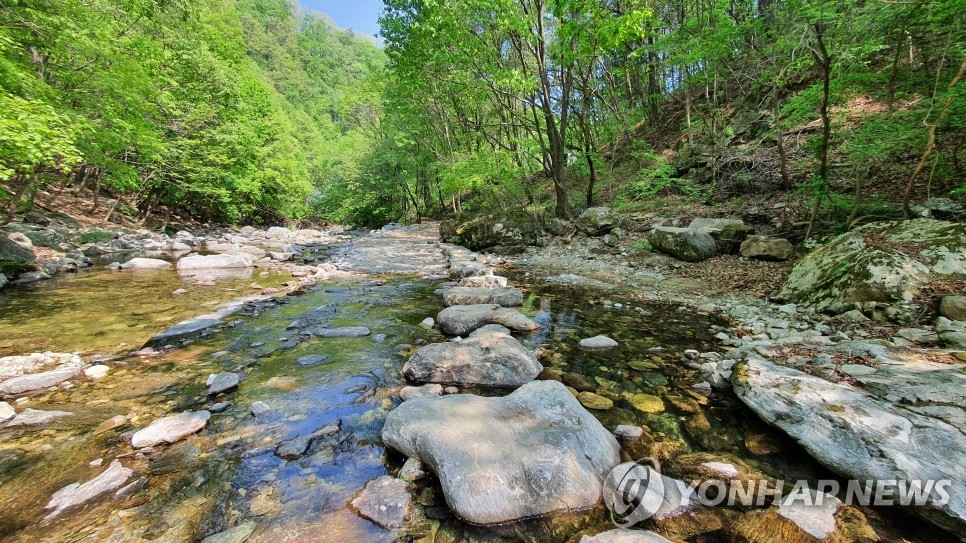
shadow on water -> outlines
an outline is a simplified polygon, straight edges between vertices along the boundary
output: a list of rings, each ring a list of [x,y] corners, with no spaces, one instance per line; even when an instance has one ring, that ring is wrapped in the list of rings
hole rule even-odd
[[[28,430],[0,429],[0,540],[12,542],[109,541],[194,541],[252,518],[258,525],[250,541],[278,543],[302,541],[565,541],[612,528],[604,509],[555,515],[500,527],[473,527],[451,517],[439,487],[429,481],[414,490],[415,518],[405,531],[386,531],[355,514],[348,503],[369,480],[397,470],[404,459],[384,449],[380,435],[385,416],[398,402],[395,391],[404,384],[400,368],[419,342],[442,341],[440,333],[418,327],[419,322],[442,309],[435,282],[396,276],[384,281],[336,281],[264,308],[249,308],[237,326],[159,358],[119,358],[107,378],[32,396],[27,407],[70,411],[76,415],[49,427]],[[718,395],[708,399],[690,389],[698,373],[683,361],[684,349],[713,350],[711,327],[722,322],[663,303],[614,310],[596,302],[594,293],[533,285],[524,309],[543,325],[540,331],[521,340],[541,352],[543,364],[565,383],[615,400],[613,409],[593,412],[609,430],[620,424],[642,425],[654,439],[650,452],[670,458],[700,452],[740,462],[773,477],[813,479],[826,473],[795,445],[763,425],[733,397]],[[84,291],[102,301],[132,296],[112,320],[93,315],[68,336],[75,347],[96,334],[106,321],[128,327],[128,343],[137,344],[159,306],[147,293],[168,293],[176,287],[175,278],[93,274],[77,278],[70,288],[31,291],[8,303],[24,308],[4,329],[5,337],[27,337],[32,316],[66,323],[61,311],[84,313]],[[43,508],[56,489],[101,473],[87,463],[102,458],[105,464],[118,457],[145,479],[143,488],[116,499],[102,499],[51,522],[43,522]],[[149,455],[131,455],[130,435],[157,418],[173,412],[206,408],[217,402],[231,402],[200,434]],[[738,513],[721,508],[687,528],[702,541],[722,541],[722,528]],[[301,457],[287,460],[276,455],[277,444],[341,422],[341,430],[316,437]],[[209,374],[230,370],[244,375],[239,390],[211,400],[203,384]],[[304,332],[318,325],[363,325],[373,330],[367,338],[317,339]],[[576,346],[580,338],[601,334],[617,339],[622,347],[608,353],[586,353]],[[267,402],[275,415],[256,420],[249,411],[255,401]],[[116,414],[127,417],[122,426],[96,434],[94,428]],[[309,353],[325,355],[325,362],[301,367],[296,361]],[[111,340],[94,345],[122,345],[123,332],[112,333]],[[112,295],[93,294],[99,285]],[[55,298],[76,300],[59,306]]]

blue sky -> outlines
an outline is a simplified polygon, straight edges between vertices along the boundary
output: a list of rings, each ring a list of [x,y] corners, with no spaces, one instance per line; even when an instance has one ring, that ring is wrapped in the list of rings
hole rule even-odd
[[[307,10],[323,12],[329,16],[342,28],[351,28],[356,31],[365,34],[374,35],[379,31],[378,19],[383,7],[383,0],[300,0],[301,5]]]

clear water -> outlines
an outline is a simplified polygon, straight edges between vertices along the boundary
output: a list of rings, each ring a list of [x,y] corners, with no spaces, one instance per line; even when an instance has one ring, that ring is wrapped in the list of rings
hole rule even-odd
[[[242,316],[243,324],[160,358],[115,358],[108,378],[30,398],[29,407],[70,411],[78,415],[43,430],[0,430],[0,540],[13,542],[110,541],[194,541],[251,517],[258,523],[251,541],[276,543],[301,541],[566,541],[611,528],[602,509],[556,515],[501,527],[476,528],[449,516],[439,489],[431,485],[415,489],[416,515],[409,530],[387,531],[356,515],[347,504],[369,479],[397,470],[404,459],[382,447],[380,436],[383,419],[397,402],[395,391],[404,384],[400,369],[418,341],[441,341],[437,331],[422,330],[417,323],[442,309],[435,282],[395,276],[382,282],[344,281],[321,285],[309,293],[288,297],[276,307]],[[532,286],[525,308],[544,328],[523,341],[542,350],[545,365],[572,380],[583,379],[619,398],[624,392],[656,394],[666,403],[664,413],[645,415],[620,398],[612,410],[594,412],[608,429],[620,424],[643,424],[668,453],[702,451],[725,455],[776,478],[816,478],[827,473],[791,443],[759,421],[733,398],[716,398],[702,406],[689,390],[696,373],[680,361],[684,349],[710,350],[713,319],[666,304],[640,305],[646,313],[602,307],[594,293]],[[18,308],[14,314],[4,311],[1,338],[7,350],[27,351],[41,344],[60,350],[105,351],[134,348],[169,323],[199,313],[196,307],[236,293],[222,290],[199,291],[190,298],[170,298],[180,279],[162,274],[134,276],[97,270],[68,281],[9,292],[5,307]],[[204,384],[209,373],[240,371],[245,374],[239,390],[222,398],[233,403],[226,412],[214,415],[204,432],[147,458],[132,456],[122,461],[148,479],[143,490],[121,500],[102,499],[50,523],[44,522],[42,508],[57,489],[101,472],[87,463],[130,453],[129,434],[166,413],[210,407]],[[287,351],[293,320],[305,324],[364,325],[387,338],[310,339]],[[870,512],[872,523],[892,540],[902,535],[912,541],[940,541],[947,537],[916,520]],[[304,458],[287,462],[272,454],[279,441],[314,431],[336,421],[343,423],[340,433],[315,441]],[[739,512],[720,508],[698,519],[694,541],[726,541],[725,527]],[[602,333],[616,338],[622,347],[610,353],[585,353],[576,348],[578,339]],[[250,404],[262,399],[280,413],[279,420],[261,425],[249,413]],[[117,413],[129,417],[128,425],[96,435],[92,430]],[[769,443],[781,453],[756,456],[748,449],[749,437]],[[314,367],[300,367],[294,360],[306,354],[327,354],[328,360]],[[251,280],[237,280],[214,288],[241,288]],[[61,334],[54,333],[75,320],[79,326]]]

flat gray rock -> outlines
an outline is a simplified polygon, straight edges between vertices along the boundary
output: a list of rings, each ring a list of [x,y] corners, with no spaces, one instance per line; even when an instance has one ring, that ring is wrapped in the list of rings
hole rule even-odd
[[[802,445],[811,455],[834,471],[856,480],[951,480],[950,499],[947,504],[933,504],[919,511],[929,520],[951,531],[962,531],[966,525],[966,465],[960,460],[966,457],[966,443],[962,429],[935,417],[922,414],[848,385],[835,383],[750,355],[739,364],[732,378],[734,389],[739,398],[765,421],[783,430]],[[880,370],[869,378],[881,379],[889,371],[880,363]],[[904,394],[900,387],[897,399],[915,393],[909,390]],[[962,370],[948,373],[962,376]]]
[[[172,263],[160,259],[142,258],[134,258],[120,266],[121,269],[134,270],[160,270],[167,269],[172,267]]]
[[[311,443],[312,435],[302,435],[280,443],[276,450],[276,455],[281,458],[291,460],[297,459],[304,455]]]
[[[357,326],[351,327],[340,327],[336,328],[320,327],[315,328],[310,332],[315,336],[323,338],[355,338],[367,336],[371,334],[371,330],[365,327]]]
[[[320,364],[328,359],[327,355],[314,354],[312,355],[306,355],[301,357],[296,360],[296,363],[301,366],[314,366]]]
[[[350,502],[361,516],[368,519],[383,528],[391,530],[403,526],[410,515],[411,499],[406,482],[389,476],[382,476],[368,482],[360,494]]]
[[[27,408],[7,423],[7,427],[30,426],[41,426],[46,425],[58,419],[74,416],[74,413],[64,411],[50,410],[39,410]]]
[[[46,518],[50,519],[58,516],[68,509],[81,505],[119,488],[134,474],[133,470],[123,467],[119,461],[114,460],[106,470],[91,480],[81,483],[74,483],[57,491],[45,507],[45,511],[49,511]]]
[[[533,380],[544,369],[532,354],[511,336],[498,332],[489,332],[459,341],[427,345],[418,350],[403,367],[404,374],[413,381],[449,384],[503,387],[517,387]]]
[[[491,288],[461,287],[454,287],[444,291],[443,297],[445,306],[487,304],[495,304],[504,307],[517,307],[523,304],[523,296],[520,289],[513,287]]]
[[[505,308],[495,304],[480,304],[476,305],[463,305],[447,307],[438,314],[437,318],[442,330],[446,334],[456,336],[464,336],[487,324],[498,324],[519,332],[530,332],[539,329],[539,325],[515,309]]]
[[[15,395],[46,389],[77,376],[82,370],[78,367],[72,368],[65,368],[12,378],[0,383],[0,396]]]
[[[437,475],[448,505],[457,516],[471,523],[486,525],[543,515],[558,510],[588,508],[600,502],[603,479],[619,461],[619,446],[614,438],[570,393],[564,385],[555,381],[533,381],[504,397],[483,397],[467,394],[450,395],[431,399],[417,399],[405,402],[388,414],[382,433],[385,444],[409,457],[417,456]]]
[[[420,386],[411,386],[403,387],[400,391],[400,397],[403,401],[407,401],[418,398],[435,397],[441,396],[443,393],[443,387],[438,384],[427,384]]]
[[[237,301],[213,313],[199,316],[183,321],[168,329],[154,336],[145,343],[144,347],[158,347],[171,344],[177,341],[198,337],[208,330],[223,325],[226,318],[240,311],[245,307],[243,301]]]
[[[224,392],[230,391],[238,387],[240,380],[238,374],[231,372],[225,372],[215,375],[214,377],[208,385],[208,392],[209,396],[216,396]]]
[[[673,543],[655,532],[641,530],[615,529],[592,536],[584,536],[580,539],[580,543]]]
[[[210,411],[198,411],[196,412],[185,412],[161,418],[154,421],[147,427],[135,433],[131,439],[132,446],[136,449],[151,447],[163,443],[172,444],[199,431],[205,427],[210,417]]]

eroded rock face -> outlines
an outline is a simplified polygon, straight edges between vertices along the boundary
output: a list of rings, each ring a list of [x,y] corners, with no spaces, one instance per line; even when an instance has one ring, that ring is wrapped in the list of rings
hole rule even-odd
[[[523,297],[520,289],[513,287],[491,288],[461,287],[456,287],[445,290],[443,296],[446,307],[457,305],[495,304],[505,307],[517,307],[523,304]]]
[[[131,439],[132,446],[136,449],[151,447],[163,443],[172,444],[199,431],[205,427],[210,417],[210,412],[206,411],[185,412],[155,420],[147,427],[134,434]]]
[[[389,446],[411,457],[416,455],[438,476],[449,507],[460,517],[474,524],[492,524],[545,514],[558,510],[592,507],[601,499],[602,481],[619,461],[619,446],[614,438],[570,393],[563,384],[553,381],[533,381],[504,397],[488,398],[466,394],[410,400],[389,413],[383,431],[383,440]]]
[[[533,380],[543,368],[533,355],[515,339],[508,335],[497,332],[490,332],[459,341],[427,345],[416,352],[403,367],[404,374],[413,381],[449,384],[501,387],[517,387]]]
[[[661,252],[688,262],[697,262],[716,256],[716,244],[714,238],[705,230],[669,227],[657,227],[649,234],[648,241],[655,249]]]
[[[893,305],[911,302],[922,288],[937,276],[961,276],[966,273],[966,225],[923,219],[900,222],[873,223],[841,235],[810,253],[796,264],[779,295],[783,299],[810,306],[819,311],[838,314],[853,310],[856,304],[876,303]],[[892,320],[902,320],[903,315],[916,313],[916,308],[910,307],[891,313]]]
[[[438,314],[437,319],[444,333],[449,335],[464,336],[487,324],[497,324],[502,325],[514,331],[528,332],[537,330],[539,325],[515,309],[504,308],[494,304],[481,304],[477,305],[464,305],[448,307]]]
[[[767,422],[783,430],[802,445],[811,455],[834,471],[858,480],[951,480],[950,499],[946,505],[935,504],[923,511],[926,518],[945,528],[960,532],[966,525],[966,494],[962,485],[966,478],[966,466],[959,459],[966,457],[966,443],[959,428],[932,416],[923,415],[847,385],[834,383],[751,355],[739,364],[732,378],[734,389],[740,399]]]

